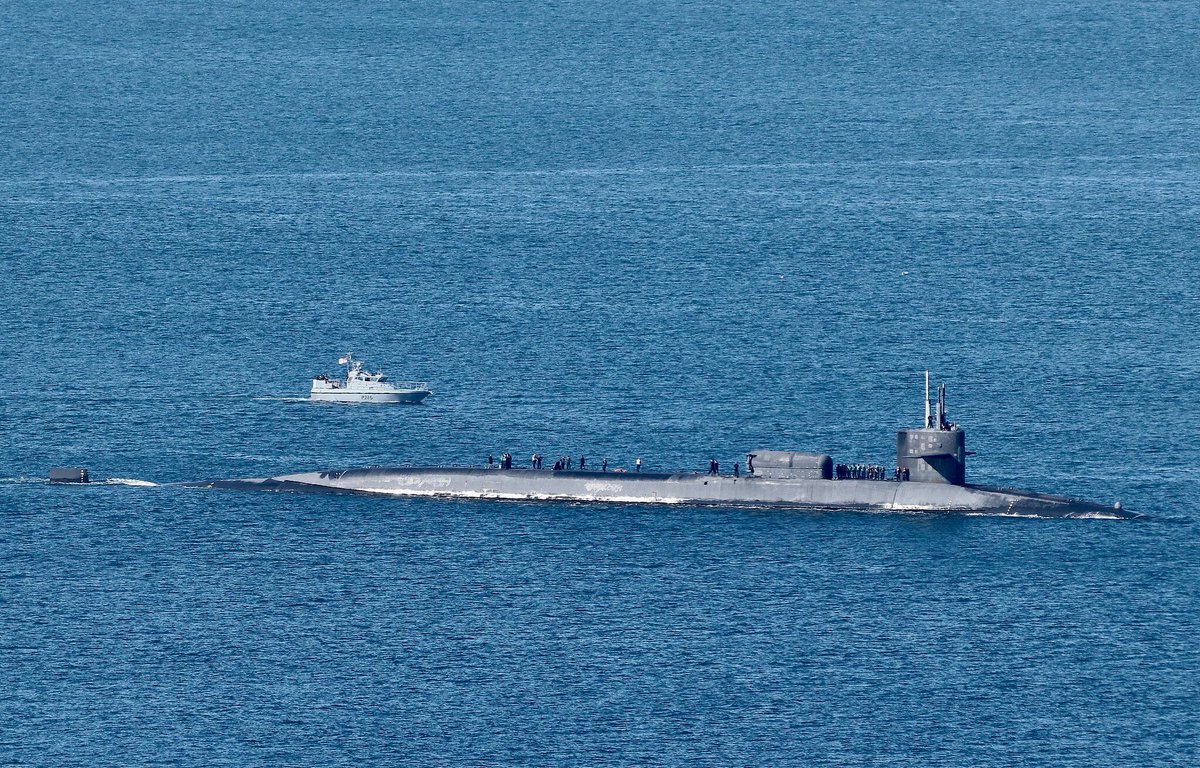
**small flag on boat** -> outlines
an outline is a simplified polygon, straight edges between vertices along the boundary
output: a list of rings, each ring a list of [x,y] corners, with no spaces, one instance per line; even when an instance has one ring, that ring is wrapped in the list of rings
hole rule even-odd
[[[338,359],[338,364],[346,364],[351,361],[350,360],[350,356],[345,356],[347,357],[342,357]]]

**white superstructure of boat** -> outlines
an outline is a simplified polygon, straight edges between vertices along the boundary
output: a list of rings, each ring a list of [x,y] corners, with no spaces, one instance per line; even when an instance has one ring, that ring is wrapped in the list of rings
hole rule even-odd
[[[324,374],[313,378],[310,396],[312,401],[367,403],[419,403],[432,393],[425,382],[392,382],[381,372],[371,373],[364,370],[362,362],[354,360],[351,353],[337,360],[339,364],[347,366],[347,371],[344,379],[336,379]]]

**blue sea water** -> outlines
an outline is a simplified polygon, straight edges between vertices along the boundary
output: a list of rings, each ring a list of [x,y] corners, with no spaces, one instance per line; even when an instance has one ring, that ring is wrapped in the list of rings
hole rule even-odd
[[[1200,759],[1200,493],[1200,268],[1200,6],[1189,2],[538,2],[7,2],[0,6],[0,353],[0,765],[1195,765]],[[169,483],[373,464],[482,461],[488,453],[607,456],[615,466],[700,470],[759,446],[827,450],[839,461],[893,464],[894,430],[919,423],[924,369],[948,383],[951,416],[968,430],[970,479],[1121,503],[1145,517],[1126,521],[396,500],[201,491]],[[350,349],[398,376],[428,378],[436,394],[419,407],[340,407],[303,403],[308,380]],[[112,483],[53,488],[41,480],[51,465],[83,465]]]

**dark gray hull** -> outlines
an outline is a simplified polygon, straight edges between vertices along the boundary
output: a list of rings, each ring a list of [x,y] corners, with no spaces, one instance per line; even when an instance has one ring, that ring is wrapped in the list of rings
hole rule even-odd
[[[302,473],[263,479],[227,480],[196,485],[230,489],[320,493],[355,493],[394,496],[421,496],[481,499],[700,505],[920,512],[952,512],[1047,517],[1125,519],[1139,516],[1119,508],[1056,496],[980,486],[874,480],[775,479],[682,473],[678,474],[424,467],[420,468],[374,468]]]

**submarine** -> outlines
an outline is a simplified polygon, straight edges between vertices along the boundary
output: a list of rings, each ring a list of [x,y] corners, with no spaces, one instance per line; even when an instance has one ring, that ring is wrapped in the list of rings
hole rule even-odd
[[[782,450],[753,450],[746,454],[745,473],[717,474],[715,463],[708,475],[695,472],[668,473],[614,470],[515,468],[510,458],[489,468],[442,466],[341,469],[296,473],[267,478],[248,478],[186,483],[192,487],[306,493],[359,494],[400,497],[434,497],[502,500],[697,505],[729,507],[777,507],[797,509],[967,513],[1038,517],[1127,519],[1141,516],[1123,509],[1120,504],[1106,505],[1062,496],[966,483],[966,432],[947,418],[945,384],[938,387],[936,409],[931,407],[928,371],[925,377],[925,421],[921,428],[899,430],[896,435],[896,468],[889,478],[885,468],[835,465],[829,454]]]

